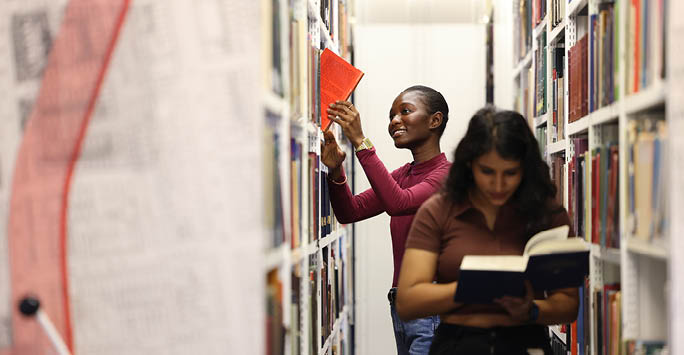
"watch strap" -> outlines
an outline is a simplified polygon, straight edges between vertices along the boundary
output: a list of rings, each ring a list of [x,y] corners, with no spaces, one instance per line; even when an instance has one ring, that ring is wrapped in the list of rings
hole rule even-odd
[[[369,138],[364,138],[359,146],[355,148],[355,152],[358,152],[366,149],[370,149],[373,148],[373,145]]]

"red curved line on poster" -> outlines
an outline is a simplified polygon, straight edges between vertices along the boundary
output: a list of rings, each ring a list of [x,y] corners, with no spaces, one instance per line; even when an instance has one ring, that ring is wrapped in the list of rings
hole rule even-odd
[[[103,62],[98,74],[95,87],[88,104],[77,138],[73,154],[69,162],[62,197],[62,205],[60,219],[60,244],[63,298],[63,304],[65,315],[65,343],[73,354],[73,334],[71,322],[71,315],[69,298],[68,267],[67,257],[68,251],[67,245],[68,237],[68,205],[69,195],[73,173],[82,150],[83,141],[95,107],[108,67],[128,9],[131,0],[123,0],[123,5],[114,25],[112,37],[106,49]]]
[[[63,21],[52,47],[44,73],[39,93],[29,120],[17,155],[11,193],[8,226],[8,242],[10,261],[12,304],[16,305],[27,293],[39,296],[43,309],[63,336],[68,347],[73,353],[73,337],[68,287],[68,198],[75,167],[80,155],[86,132],[131,0],[116,2],[109,0],[70,0],[66,7]],[[22,317],[16,308],[12,311],[12,354],[51,352],[51,344],[36,322]]]

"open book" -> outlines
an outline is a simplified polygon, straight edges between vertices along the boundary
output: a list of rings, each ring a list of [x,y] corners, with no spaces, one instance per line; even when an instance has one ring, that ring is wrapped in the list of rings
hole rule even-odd
[[[567,238],[569,227],[565,225],[537,233],[526,244],[523,255],[464,255],[460,268],[460,275],[456,292],[454,298],[456,302],[471,303],[490,303],[494,299],[505,295],[521,297],[525,294],[524,280],[528,279],[536,291],[545,291],[561,288],[578,287],[584,284],[584,279],[589,271],[589,248],[585,241],[579,238]]]
[[[321,96],[321,128],[323,131],[327,130],[332,121],[328,119],[327,109],[330,104],[338,100],[347,100],[362,78],[364,73],[327,48],[321,54],[320,94]]]

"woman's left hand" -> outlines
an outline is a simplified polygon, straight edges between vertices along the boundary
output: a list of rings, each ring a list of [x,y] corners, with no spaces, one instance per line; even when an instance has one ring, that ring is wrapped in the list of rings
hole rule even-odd
[[[494,300],[494,303],[501,305],[509,314],[514,320],[521,322],[525,322],[529,320],[529,313],[534,297],[534,291],[531,284],[528,280],[525,280],[526,295],[520,299],[519,297],[505,296]]]
[[[336,101],[327,108],[328,118],[341,126],[345,135],[356,148],[360,145],[365,137],[362,130],[360,115],[352,103],[348,101]]]

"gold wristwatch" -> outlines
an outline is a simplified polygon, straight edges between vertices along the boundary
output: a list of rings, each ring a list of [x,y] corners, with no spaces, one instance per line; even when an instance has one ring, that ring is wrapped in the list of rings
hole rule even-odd
[[[371,142],[368,138],[364,138],[359,146],[355,148],[355,152],[358,152],[362,150],[369,149],[373,148],[373,144]]]

